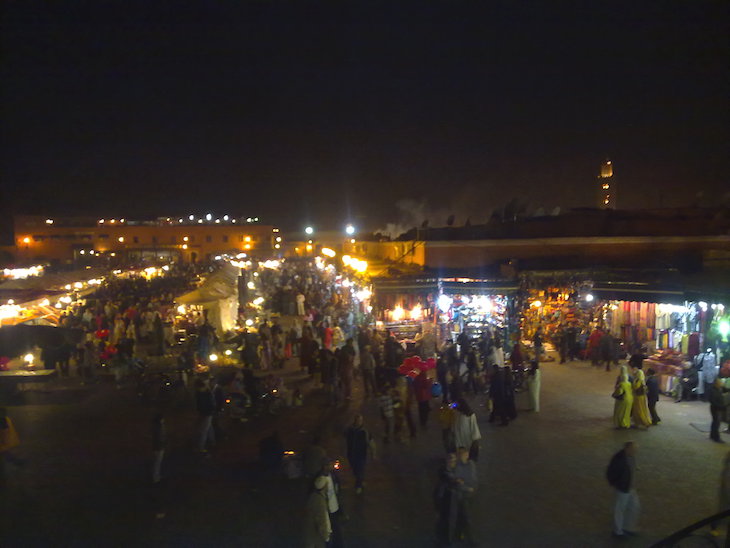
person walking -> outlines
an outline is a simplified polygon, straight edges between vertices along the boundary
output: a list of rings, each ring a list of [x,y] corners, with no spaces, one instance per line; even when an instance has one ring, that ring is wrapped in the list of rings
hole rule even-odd
[[[652,424],[652,420],[648,407],[646,383],[644,372],[638,363],[633,369],[633,381],[632,385],[634,397],[632,408],[632,416],[635,426],[646,428]]]
[[[368,398],[376,394],[375,369],[375,361],[371,351],[371,346],[367,344],[362,347],[360,354],[360,368],[362,376],[364,390],[366,398]]]
[[[640,505],[638,496],[634,487],[636,467],[635,463],[636,445],[633,441],[625,442],[623,449],[614,454],[607,468],[606,475],[608,482],[616,491],[613,520],[613,537],[623,538],[636,535],[636,525],[640,511]]]
[[[505,387],[505,375],[504,370],[495,364],[493,370],[490,380],[489,394],[492,408],[489,419],[489,423],[494,422],[495,418],[499,418],[501,426],[507,426],[508,422],[506,406]]]
[[[153,485],[161,482],[161,467],[163,460],[167,442],[167,435],[165,421],[163,414],[159,413],[153,418],[152,433],[153,455],[152,478]]]
[[[622,366],[620,375],[612,396],[614,399],[614,412],[613,417],[614,427],[618,429],[627,429],[631,427],[631,415],[634,399],[632,386],[629,380],[628,373],[626,366]]]
[[[430,401],[432,397],[432,388],[433,384],[432,380],[428,378],[425,371],[421,371],[413,382],[416,400],[417,400],[419,415],[420,426],[425,429],[427,425],[430,408]]]
[[[0,489],[4,488],[6,484],[6,470],[5,465],[6,461],[11,462],[17,465],[21,465],[21,461],[11,454],[9,451],[20,444],[19,437],[13,423],[8,415],[6,407],[0,407]]]
[[[303,544],[305,548],[325,548],[330,540],[332,533],[332,526],[330,521],[326,490],[327,486],[327,481],[325,476],[319,475],[313,483],[313,487],[306,502],[306,512],[304,532],[304,542]]]
[[[722,379],[717,377],[711,387],[709,394],[710,412],[712,418],[710,436],[711,440],[718,443],[724,443],[720,438],[719,429],[720,423],[724,418],[727,402]]]
[[[661,420],[657,413],[656,408],[659,398],[659,385],[658,380],[656,377],[654,369],[649,368],[647,371],[648,375],[646,379],[647,398],[648,406],[653,425],[657,425]]]
[[[389,385],[385,385],[382,389],[378,397],[378,404],[384,428],[384,442],[389,443],[394,434],[395,416],[394,407],[394,403],[390,387]]]
[[[460,399],[457,403],[453,425],[454,441],[456,448],[465,447],[469,452],[469,457],[474,461],[478,461],[479,451],[479,441],[482,437],[477,423],[476,416],[466,400]]]
[[[213,427],[213,416],[216,411],[216,405],[215,398],[207,380],[199,379],[196,383],[196,406],[199,417],[199,427],[198,450],[202,453],[207,453],[208,444],[215,445],[215,435]]]
[[[724,460],[723,468],[720,475],[718,499],[718,513],[730,510],[730,452],[728,452]],[[711,522],[711,531],[710,531],[713,536],[719,536],[720,533],[717,522]]]
[[[363,427],[364,421],[361,413],[354,416],[353,424],[347,430],[345,434],[347,451],[347,457],[355,478],[356,494],[362,494],[364,487],[365,468],[368,455],[374,453],[374,443],[370,434]]]
[[[540,398],[541,376],[541,372],[537,361],[532,361],[526,379],[530,404],[530,409],[534,412],[540,412]]]
[[[477,546],[472,534],[469,516],[471,508],[471,503],[478,484],[478,480],[476,468],[474,460],[470,459],[470,451],[468,447],[459,447],[457,451],[457,462],[453,474],[456,486],[456,517],[454,531],[454,538],[458,541],[464,541],[467,546]]]
[[[455,471],[457,463],[457,455],[452,452],[447,454],[444,465],[440,468],[436,487],[434,491],[434,503],[438,518],[436,526],[436,535],[439,546],[450,546],[455,539],[455,531],[457,511],[457,484],[455,476]]]

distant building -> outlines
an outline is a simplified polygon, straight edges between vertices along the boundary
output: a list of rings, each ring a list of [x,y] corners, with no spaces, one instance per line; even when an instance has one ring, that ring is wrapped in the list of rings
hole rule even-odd
[[[617,190],[615,180],[613,176],[613,165],[611,160],[607,159],[601,166],[600,170],[600,174],[598,178],[599,182],[598,195],[598,207],[601,209],[616,209],[617,197]]]
[[[60,263],[80,261],[91,264],[107,259],[111,262],[167,260],[189,262],[208,260],[217,255],[246,253],[252,255],[268,255],[279,252],[283,242],[278,228],[268,225],[259,224],[251,219],[217,219],[162,218],[144,221],[127,219],[48,218],[37,216],[17,215],[14,219],[15,244],[14,253],[16,262],[43,262]]]

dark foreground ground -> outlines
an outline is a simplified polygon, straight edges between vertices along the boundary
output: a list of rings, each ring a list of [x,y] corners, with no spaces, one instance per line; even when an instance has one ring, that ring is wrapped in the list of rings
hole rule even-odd
[[[9,486],[0,496],[0,545],[4,547],[50,546],[204,546],[298,547],[306,488],[301,482],[263,471],[256,461],[257,441],[277,428],[287,448],[301,449],[312,432],[322,432],[333,456],[344,455],[342,432],[356,409],[364,412],[369,429],[379,435],[380,425],[374,402],[362,401],[360,389],[349,407],[332,409],[319,391],[309,393],[302,408],[284,410],[279,416],[226,425],[227,437],[209,459],[198,457],[192,450],[195,415],[191,398],[182,397],[167,410],[171,445],[163,469],[167,478],[164,487],[149,486],[150,420],[155,408],[140,403],[131,387],[119,391],[106,384],[81,388],[74,381],[47,392],[30,392],[10,405],[10,413],[22,437],[22,446],[15,453],[27,461],[23,468],[9,467]],[[718,480],[723,460],[730,447],[712,443],[690,423],[709,424],[708,405],[698,402],[675,404],[664,398],[658,408],[664,422],[648,431],[614,431],[610,421],[613,403],[610,396],[615,376],[578,361],[569,365],[545,364],[543,370],[542,413],[522,413],[507,429],[488,425],[483,400],[476,400],[483,436],[482,455],[478,464],[481,482],[473,517],[475,533],[482,546],[528,547],[535,546],[595,547],[619,545],[644,546],[716,511]],[[379,446],[379,461],[370,463],[365,494],[355,495],[348,469],[344,470],[344,505],[351,519],[344,524],[347,547],[427,547],[434,546],[432,492],[436,470],[442,456],[438,425],[433,415],[431,425],[411,442]],[[611,490],[603,477],[609,457],[631,438],[639,443],[638,489],[642,504],[642,536],[629,541],[615,542],[610,535]]]

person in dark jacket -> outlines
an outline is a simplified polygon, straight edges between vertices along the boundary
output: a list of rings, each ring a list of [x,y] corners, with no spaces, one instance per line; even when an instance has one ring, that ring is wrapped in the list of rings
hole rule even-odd
[[[455,530],[458,506],[457,495],[458,485],[454,474],[457,464],[457,457],[455,453],[449,453],[446,457],[445,462],[438,474],[438,482],[434,492],[434,502],[438,517],[436,528],[436,536],[441,546],[449,546],[455,539]]]
[[[616,491],[616,497],[614,507],[614,527],[613,536],[622,538],[636,535],[635,528],[640,509],[639,499],[634,487],[636,443],[629,441],[624,444],[624,448],[613,456],[607,469],[606,476],[609,483]]]
[[[492,405],[492,408],[489,419],[490,423],[498,419],[501,426],[508,426],[507,404],[505,394],[505,375],[503,370],[499,366],[495,364],[493,370],[490,381],[489,393]]]
[[[653,425],[657,425],[661,420],[656,411],[656,405],[659,399],[659,385],[658,380],[653,369],[649,368],[647,371],[646,383],[648,407],[651,415]]]
[[[153,462],[152,481],[156,484],[161,481],[161,467],[167,442],[167,435],[164,418],[162,414],[158,413],[153,419],[152,437],[153,445]]]
[[[726,406],[725,391],[723,388],[723,381],[718,377],[710,388],[709,396],[710,410],[712,419],[710,437],[711,440],[718,443],[724,443],[720,438],[719,432],[720,422],[724,418]]]
[[[371,436],[363,427],[363,416],[359,414],[354,417],[353,424],[347,430],[345,434],[347,450],[347,457],[355,478],[356,493],[359,494],[363,492],[365,467],[368,454],[372,451],[373,443]]]
[[[196,383],[196,406],[199,417],[199,429],[198,450],[202,453],[207,453],[207,444],[215,445],[215,435],[213,427],[213,416],[216,411],[216,401],[212,390],[208,383],[208,380],[198,379]]]

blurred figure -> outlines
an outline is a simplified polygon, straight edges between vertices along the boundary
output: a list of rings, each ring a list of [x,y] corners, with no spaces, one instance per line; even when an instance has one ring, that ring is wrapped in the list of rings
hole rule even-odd
[[[456,447],[465,447],[469,452],[469,457],[474,461],[478,460],[479,451],[479,447],[478,443],[481,438],[480,430],[477,423],[476,416],[466,400],[461,399],[457,402],[456,411],[453,424],[454,440]]]
[[[647,399],[649,411],[651,416],[653,425],[657,425],[661,420],[658,415],[656,409],[656,404],[658,403],[660,390],[658,380],[653,369],[647,369],[648,376],[646,377]]]
[[[718,499],[718,505],[717,512],[719,513],[730,509],[730,452],[728,452],[725,458],[720,477]],[[720,536],[719,525],[716,521],[711,524],[711,534],[714,536]]]
[[[540,398],[541,376],[541,372],[537,361],[532,361],[526,378],[531,410],[534,412],[540,412]]]
[[[313,487],[306,502],[306,512],[303,544],[305,548],[325,548],[330,540],[332,532],[332,528],[329,513],[326,490],[327,486],[327,481],[325,477],[321,475],[314,480]]]
[[[457,451],[457,462],[453,473],[456,486],[456,501],[457,507],[454,531],[454,536],[457,541],[464,541],[467,546],[477,546],[472,534],[469,516],[471,512],[471,503],[478,484],[478,480],[476,468],[474,461],[470,459],[470,450],[466,447],[459,447]]]
[[[432,388],[433,384],[430,378],[428,378],[425,371],[421,371],[414,381],[413,385],[418,406],[420,424],[422,428],[426,428],[430,409],[430,401],[432,397]]]
[[[632,409],[632,416],[635,426],[645,428],[652,425],[652,420],[648,409],[647,392],[644,372],[639,364],[633,368],[633,374],[634,378],[632,388],[633,386],[634,399]]]
[[[636,524],[640,511],[640,505],[638,496],[634,487],[636,466],[635,464],[636,446],[633,441],[625,442],[624,448],[615,454],[612,458],[607,469],[606,476],[609,483],[615,490],[616,494],[614,506],[614,517],[613,536],[620,538],[636,535]]]
[[[153,484],[158,484],[161,480],[161,467],[163,460],[167,442],[167,436],[165,420],[162,414],[158,413],[153,420],[152,436],[153,444],[153,456],[152,479]]]
[[[355,477],[356,494],[362,493],[364,486],[365,467],[367,461],[368,455],[374,453],[374,443],[372,437],[363,426],[364,423],[362,415],[356,414],[352,424],[345,433],[347,455],[349,463]]]

